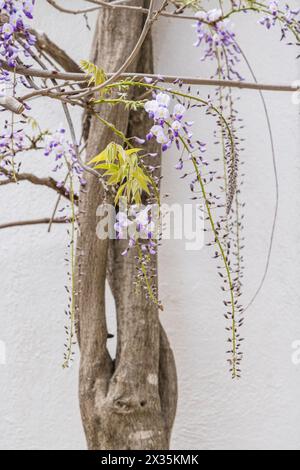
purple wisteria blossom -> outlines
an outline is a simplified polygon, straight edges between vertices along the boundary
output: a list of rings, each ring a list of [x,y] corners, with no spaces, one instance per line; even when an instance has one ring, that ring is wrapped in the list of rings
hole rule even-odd
[[[203,11],[196,12],[195,16],[198,21],[194,26],[196,30],[197,40],[193,46],[198,47],[203,46],[204,50],[204,54],[201,59],[203,61],[210,59],[219,61],[225,54],[229,58],[228,63],[228,70],[226,74],[228,79],[234,79],[243,80],[243,78],[236,69],[237,64],[240,62],[240,56],[241,52],[236,42],[236,37],[232,25],[229,20],[222,20],[222,10],[215,9],[207,12]],[[219,68],[216,72],[219,73]]]
[[[142,251],[151,255],[157,254],[157,243],[156,239],[157,227],[153,215],[153,206],[149,205],[145,207],[135,205],[130,207],[127,212],[119,211],[116,217],[116,222],[114,226],[117,239],[122,240],[128,240],[128,246],[122,254],[127,255],[129,250],[136,245],[138,240],[143,240],[141,247]]]
[[[147,136],[147,140],[155,138],[158,143],[162,145],[162,150],[165,151],[170,148],[175,139],[177,146],[179,146],[179,140],[178,138],[182,130],[187,130],[185,125],[182,121],[187,109],[181,103],[177,103],[174,107],[173,112],[170,112],[170,104],[171,100],[169,94],[160,92],[154,96],[154,99],[145,103],[145,110],[154,121],[154,124]]]
[[[23,129],[19,128],[15,128],[13,132],[9,129],[8,121],[6,122],[3,130],[0,135],[0,168],[5,169],[10,172],[12,171],[12,158],[19,153],[27,149],[29,143],[26,135]],[[0,178],[6,180],[6,175],[1,173]]]
[[[62,165],[58,162],[64,159],[67,163],[68,167],[72,170],[73,174],[78,180],[81,186],[86,186],[86,181],[83,175],[84,171],[79,161],[78,160],[76,152],[72,143],[69,142],[66,138],[66,133],[65,129],[61,127],[56,131],[52,134],[50,134],[45,137],[45,143],[44,152],[45,156],[51,156],[55,158],[56,165],[53,170],[55,172],[59,170]]]
[[[14,148],[14,152],[23,150],[25,146],[25,134],[23,129],[18,129],[20,130],[17,130],[12,133],[7,130],[0,134],[0,146],[1,157],[2,162],[7,156],[7,158],[10,156],[12,148],[11,150],[12,144]]]
[[[26,20],[33,18],[33,9],[35,0],[0,0],[0,14],[6,18],[6,22],[0,27],[0,59],[1,55],[11,68],[16,67],[17,60],[23,53],[26,57],[31,46],[35,44],[35,37],[30,32],[29,26],[27,25]],[[22,33],[24,41],[24,47],[17,43],[15,36],[16,33]],[[7,81],[8,77],[7,72],[2,72],[2,81]]]
[[[289,30],[293,30],[296,34],[300,35],[300,9],[296,10],[292,9],[289,5],[285,4],[280,7],[280,0],[270,0],[268,6],[269,13],[264,15],[259,21],[259,23],[268,29],[268,30],[275,26],[279,25],[281,29],[282,35],[283,40],[286,36],[286,35]]]

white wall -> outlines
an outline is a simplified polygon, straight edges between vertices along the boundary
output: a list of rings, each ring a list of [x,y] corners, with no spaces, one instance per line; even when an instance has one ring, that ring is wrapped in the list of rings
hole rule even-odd
[[[299,108],[291,103],[290,94],[268,93],[266,97],[274,131],[280,182],[280,208],[274,248],[269,274],[262,293],[248,313],[243,334],[246,338],[242,381],[233,382],[228,373],[225,359],[226,339],[218,281],[214,264],[208,251],[185,252],[182,242],[166,242],[160,254],[160,274],[161,296],[166,307],[162,318],[175,351],[179,376],[180,398],[173,438],[173,449],[300,449],[300,366],[296,367],[291,360],[293,341],[300,339],[299,293],[300,271],[300,234],[299,211],[300,202],[299,123]],[[1,315],[0,340],[6,343],[7,365],[0,365],[0,449],[80,449],[85,447],[77,401],[77,362],[71,370],[63,371],[61,367],[64,338],[63,326],[64,320],[66,267],[63,262],[67,237],[65,227],[55,227],[49,236],[45,227],[11,229],[0,233],[1,265],[0,279],[1,291],[0,301]],[[264,268],[274,207],[274,180],[266,124],[260,99],[254,91],[243,91],[241,108],[246,124],[246,137],[244,198],[247,202],[246,215],[246,273],[244,285],[245,303],[251,298],[258,284]],[[241,43],[260,80],[266,82],[291,82],[299,77],[299,66],[295,59],[297,51],[279,44],[279,31],[267,33],[255,24],[256,18],[241,16],[237,28]],[[194,33],[189,23],[165,19],[155,28],[155,59],[157,72],[174,74],[207,76],[209,71],[199,60],[200,52],[193,48]],[[47,5],[45,0],[38,0],[36,10],[36,24],[78,59],[87,57],[91,36],[85,27],[84,20],[78,17],[60,16]],[[31,187],[25,183],[1,189],[1,222],[47,216],[51,211],[55,198],[50,191]],[[185,184],[178,181],[174,165],[174,156],[171,152],[164,156],[164,191],[173,193],[173,201],[189,202]],[[43,126],[54,129],[63,118],[59,105],[46,102],[38,104],[36,110]],[[45,174],[49,166],[43,156],[28,156],[28,166],[39,174]],[[193,116],[204,140],[212,127],[203,117]],[[203,96],[207,96],[209,89],[202,89]]]

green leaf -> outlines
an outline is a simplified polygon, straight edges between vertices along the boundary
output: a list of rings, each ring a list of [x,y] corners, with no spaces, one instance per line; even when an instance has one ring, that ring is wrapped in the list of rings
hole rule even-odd
[[[115,197],[115,205],[117,205],[120,198],[124,192],[126,187],[126,183],[122,184],[119,188]]]
[[[141,203],[142,193],[150,194],[150,186],[153,184],[151,180],[139,165],[139,157],[138,153],[142,151],[142,148],[124,149],[121,145],[111,142],[104,150],[93,158],[88,164],[96,164],[93,169],[104,170],[102,177],[107,178],[107,184],[117,188],[117,194],[115,200],[115,204],[117,204],[120,197],[126,193],[126,196],[129,203],[133,202],[137,204]]]
[[[86,164],[91,165],[93,163],[97,163],[102,161],[106,161],[107,159],[107,150],[105,149],[104,151],[97,155],[91,160]]]
[[[144,149],[140,148],[132,148],[134,149],[129,149],[125,151],[126,155],[131,156],[133,154],[137,154]]]
[[[80,62],[80,66],[82,70],[86,72],[87,76],[90,78],[89,81],[88,85],[90,86],[92,85],[97,86],[101,85],[106,82],[107,78],[107,77],[103,69],[100,68],[91,62],[86,60],[81,60]],[[105,91],[105,87],[102,91],[101,89],[99,94],[101,98],[103,95]]]
[[[95,170],[97,169],[101,170],[99,169],[104,170],[109,170],[111,168],[111,164],[103,163],[104,164],[100,164],[93,167]]]
[[[150,191],[147,182],[147,180],[139,175],[136,171],[133,176],[138,181],[139,185],[140,188],[148,194],[150,194]]]

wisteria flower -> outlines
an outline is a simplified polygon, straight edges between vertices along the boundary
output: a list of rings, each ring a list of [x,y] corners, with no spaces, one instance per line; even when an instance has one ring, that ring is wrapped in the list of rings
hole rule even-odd
[[[180,129],[181,131],[182,126],[181,122],[177,120],[172,123],[172,130],[174,131],[176,138],[179,134]]]
[[[168,108],[168,107],[170,103],[170,96],[168,94],[160,92],[156,97],[156,100],[159,106],[162,107]]]
[[[194,26],[196,28],[197,40],[194,44],[197,47],[204,46],[204,54],[200,60],[204,61],[207,59],[216,60],[225,53],[230,59],[228,69],[224,78],[233,79],[233,75],[240,80],[243,80],[243,78],[236,69],[236,66],[240,61],[241,52],[236,42],[235,35],[232,29],[232,25],[229,20],[223,20],[219,10],[212,10],[211,12],[196,14],[198,21]],[[209,20],[213,18],[213,23]],[[217,72],[219,73],[219,67]]]
[[[204,21],[208,23],[213,23],[221,19],[222,17],[222,11],[219,9],[213,9],[207,12],[203,11],[196,12],[195,17],[202,21]]]
[[[46,136],[45,138],[44,155],[54,157],[56,162],[64,158],[69,162],[69,166],[72,170],[73,175],[76,176],[78,181],[81,186],[85,186],[87,183],[83,175],[84,171],[79,161],[75,150],[73,144],[69,142],[66,138],[66,130],[62,127],[56,131],[52,134]],[[57,164],[53,170],[53,171],[57,171]]]
[[[174,107],[172,114],[169,109],[171,101],[170,96],[166,93],[161,92],[156,95],[154,100],[149,101],[145,103],[145,109],[148,113],[150,118],[154,119],[154,124],[146,137],[147,141],[155,137],[157,142],[162,145],[162,150],[165,151],[170,148],[174,140],[178,138],[180,130],[184,128],[181,122],[186,111],[185,106],[178,102]],[[179,142],[177,139],[176,144],[179,148]]]
[[[142,251],[146,251],[151,254],[156,254],[156,239],[155,241],[157,227],[155,221],[152,216],[152,211],[153,207],[149,205],[145,207],[136,205],[130,207],[128,211],[120,211],[117,215],[114,227],[117,239],[122,240],[128,240],[128,246],[122,254],[127,255],[128,251],[137,244],[138,240],[143,240]]]
[[[29,32],[29,27],[24,20],[33,18],[33,9],[35,0],[7,0],[0,2],[0,14],[4,14],[7,19],[0,29],[0,55],[4,57],[10,67],[14,67],[17,62],[17,58],[23,55],[27,56],[30,48],[35,42],[35,37]],[[21,33],[25,44],[21,46],[16,39],[16,33]]]
[[[300,10],[294,10],[289,7],[289,5],[285,5],[282,12],[279,9],[279,2],[280,1],[276,0],[269,1],[268,9],[271,14],[266,14],[257,22],[262,25],[269,30],[273,27],[279,24],[281,29],[282,35],[282,39],[286,37],[288,30],[292,28],[299,36],[300,32],[300,20],[299,16],[300,14]]]
[[[181,104],[179,103],[175,105],[173,113],[174,118],[179,121],[182,119],[186,111],[186,108]]]
[[[128,218],[126,213],[120,211],[117,215],[116,218],[116,222],[114,226],[114,228],[117,234],[117,239],[127,239],[128,237],[128,228],[132,223]]]
[[[146,102],[144,108],[147,113],[148,113],[150,118],[154,118],[156,112],[159,108],[159,105],[157,101],[156,100],[153,100]]]

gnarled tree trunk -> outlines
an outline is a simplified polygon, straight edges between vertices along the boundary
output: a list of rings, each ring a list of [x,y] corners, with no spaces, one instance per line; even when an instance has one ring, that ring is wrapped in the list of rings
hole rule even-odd
[[[77,292],[78,337],[81,353],[80,378],[80,403],[83,422],[89,449],[113,450],[138,449],[151,450],[168,448],[175,414],[177,398],[177,381],[174,360],[166,335],[160,323],[157,306],[147,301],[143,293],[136,290],[134,283],[136,274],[134,249],[125,257],[120,254],[124,248],[121,241],[97,239],[96,230],[99,219],[96,214],[97,207],[104,202],[105,194],[98,180],[92,174],[87,174],[88,185],[87,190],[80,193],[79,233],[77,251]],[[144,19],[140,13],[120,10],[115,11],[103,8],[100,12],[96,28],[91,60],[108,72],[116,71],[132,51],[142,30]],[[126,134],[144,136],[150,127],[147,116],[140,112],[129,112],[120,106],[110,107],[101,105],[99,111],[104,118]],[[87,155],[89,159],[117,139],[110,130],[93,117],[86,121]],[[107,348],[107,331],[105,307],[105,279],[109,281],[115,301],[117,316],[117,353],[115,359],[111,358]],[[152,72],[152,44],[149,36],[130,71]],[[133,0],[132,5],[144,6],[144,0]],[[154,266],[157,272],[157,260],[153,260]]]

